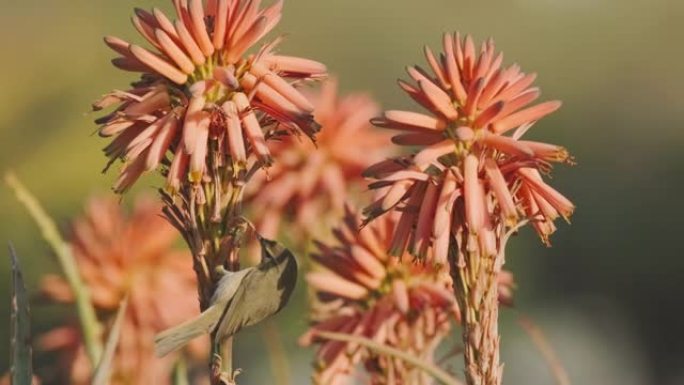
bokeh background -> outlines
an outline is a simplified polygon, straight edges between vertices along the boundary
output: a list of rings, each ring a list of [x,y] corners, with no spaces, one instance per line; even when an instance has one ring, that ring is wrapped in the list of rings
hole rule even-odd
[[[519,284],[515,309],[503,311],[502,331],[507,384],[552,384],[552,378],[541,356],[516,321],[520,314],[528,314],[545,330],[575,384],[684,384],[684,265],[682,237],[684,210],[678,190],[684,186],[684,122],[683,113],[684,3],[678,0],[523,0],[487,1],[443,0],[288,0],[278,32],[289,34],[283,51],[322,60],[340,78],[343,91],[367,90],[386,108],[413,108],[394,83],[407,64],[423,64],[422,45],[438,48],[444,31],[458,30],[472,34],[479,41],[491,36],[505,53],[507,63],[519,62],[525,72],[537,72],[544,98],[564,100],[564,107],[530,131],[532,138],[566,145],[578,159],[578,167],[558,167],[553,183],[579,206],[571,226],[562,225],[550,248],[544,248],[527,229],[508,252],[508,266],[516,273]],[[81,211],[82,202],[96,192],[107,192],[115,173],[99,174],[106,161],[100,152],[105,143],[94,135],[93,115],[88,113],[90,101],[108,90],[126,85],[132,78],[108,65],[112,54],[100,40],[106,33],[139,40],[129,21],[133,7],[169,9],[170,1],[94,0],[0,0],[0,172],[13,168],[62,225]],[[24,210],[18,206],[5,186],[0,189],[0,242],[13,241],[22,257],[30,289],[36,289],[39,276],[58,267]],[[296,337],[306,328],[304,290],[277,319],[282,329],[295,385],[308,382],[310,351],[296,347]],[[237,343],[241,385],[269,383],[270,374],[260,327],[241,333]],[[9,341],[9,258],[0,260],[0,341]],[[50,307],[34,304],[35,335],[69,318],[69,309]],[[0,343],[0,373],[8,368],[7,343]],[[150,192],[157,180],[150,180],[137,189]]]

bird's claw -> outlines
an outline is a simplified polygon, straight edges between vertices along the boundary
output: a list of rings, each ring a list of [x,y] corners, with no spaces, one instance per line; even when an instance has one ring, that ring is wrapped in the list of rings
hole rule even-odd
[[[238,375],[242,373],[242,370],[238,368],[231,374],[224,372],[220,373],[219,378],[219,384],[224,385],[236,385],[237,383],[236,379]]]
[[[212,365],[212,375],[213,379],[212,384],[223,385],[237,385],[236,377],[242,373],[242,369],[238,368],[231,373],[225,372],[221,370],[222,366],[222,357],[218,354],[215,353],[213,356]]]
[[[234,370],[231,376],[231,381],[232,379],[233,383],[236,383],[236,377],[242,373],[242,369],[238,368]]]

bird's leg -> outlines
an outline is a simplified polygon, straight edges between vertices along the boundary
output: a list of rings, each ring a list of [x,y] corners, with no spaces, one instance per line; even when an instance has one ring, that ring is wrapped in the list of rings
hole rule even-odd
[[[214,345],[214,350],[211,367],[212,381],[211,383],[214,385],[237,385],[236,379],[239,374],[241,374],[242,370],[238,368],[231,373],[231,369],[224,370],[223,365],[223,360],[220,354],[217,353],[217,349],[221,349],[218,345]]]
[[[217,351],[215,344],[212,349],[213,353],[210,367],[211,373],[211,384],[217,385],[221,385],[222,369],[222,359],[221,355]]]

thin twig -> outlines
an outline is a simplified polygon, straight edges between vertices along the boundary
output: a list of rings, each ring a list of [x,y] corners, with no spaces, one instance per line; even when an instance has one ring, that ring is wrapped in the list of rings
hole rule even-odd
[[[95,311],[90,300],[90,293],[82,281],[70,247],[62,238],[55,223],[45,211],[39,202],[17,178],[12,172],[5,175],[5,182],[14,192],[19,202],[23,204],[39,228],[44,239],[54,251],[69,285],[74,293],[77,310],[81,324],[86,351],[93,367],[98,364],[102,353],[102,345],[100,340],[101,326],[97,319]]]
[[[382,354],[396,357],[424,371],[441,383],[445,385],[463,385],[462,382],[454,378],[445,371],[431,363],[422,360],[410,354],[388,346],[377,343],[367,338],[340,333],[327,332],[317,331],[316,336],[326,339],[356,343]]]
[[[520,315],[518,319],[518,323],[528,334],[537,348],[540,352],[547,363],[556,381],[557,385],[571,385],[571,383],[568,375],[558,356],[541,329],[528,316]]]

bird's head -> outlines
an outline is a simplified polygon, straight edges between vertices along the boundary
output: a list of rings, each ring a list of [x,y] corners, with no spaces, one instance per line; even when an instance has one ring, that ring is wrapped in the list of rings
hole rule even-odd
[[[261,251],[262,255],[261,262],[262,264],[267,263],[278,263],[291,254],[288,249],[281,244],[275,241],[264,238],[257,234],[257,238],[261,246]]]

